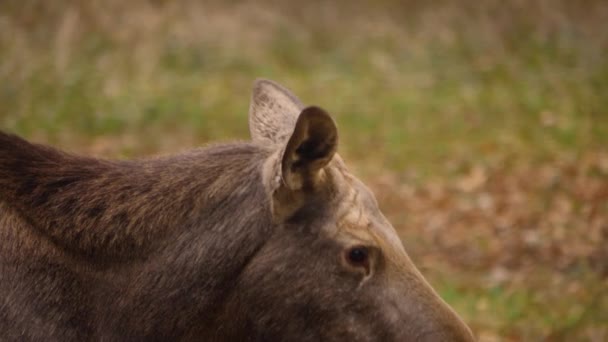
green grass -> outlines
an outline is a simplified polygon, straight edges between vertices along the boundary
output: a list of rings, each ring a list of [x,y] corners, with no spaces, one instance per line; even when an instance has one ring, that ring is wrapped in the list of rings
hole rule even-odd
[[[436,165],[447,158],[484,158],[495,153],[513,153],[537,157],[563,150],[577,151],[604,146],[608,141],[605,113],[608,89],[608,59],[599,57],[605,50],[583,45],[580,40],[589,38],[576,31],[576,23],[566,22],[565,30],[539,40],[536,28],[523,25],[505,33],[494,32],[487,38],[474,30],[487,30],[487,14],[473,12],[469,29],[448,23],[436,25],[436,32],[423,25],[410,29],[379,21],[377,30],[349,32],[323,21],[310,23],[306,16],[293,26],[289,22],[261,28],[262,42],[242,42],[244,50],[226,47],[222,39],[203,33],[183,41],[172,37],[173,19],[141,33],[135,25],[136,40],[119,41],[108,28],[92,28],[81,22],[85,34],[69,31],[59,15],[49,32],[36,32],[51,42],[37,42],[30,31],[10,26],[15,31],[5,37],[2,59],[8,60],[20,58],[12,40],[26,44],[28,51],[25,70],[5,70],[7,81],[0,92],[4,105],[0,111],[2,127],[22,134],[47,136],[51,140],[70,132],[90,137],[178,130],[200,141],[222,138],[247,138],[246,115],[251,80],[260,76],[274,78],[298,92],[306,103],[323,105],[337,117],[343,138],[342,151],[367,163],[380,163],[398,171],[414,168],[433,174],[443,171]],[[158,149],[144,140],[137,143],[136,150],[151,151]],[[55,50],[65,45],[67,58]],[[353,18],[353,24],[365,22],[363,18]],[[542,125],[543,114],[550,122]],[[441,37],[447,30],[449,38]]]
[[[604,153],[608,144],[608,36],[603,15],[608,9],[601,0],[578,5],[565,1],[537,1],[522,7],[515,2],[486,1],[479,5],[462,1],[424,5],[413,2],[384,1],[339,5],[314,2],[298,7],[270,2],[197,5],[193,2],[123,4],[113,0],[104,5],[62,1],[50,3],[6,1],[0,5],[0,128],[71,150],[117,157],[128,157],[170,152],[216,140],[248,139],[247,112],[252,81],[259,76],[273,79],[294,90],[305,103],[323,106],[337,119],[341,137],[340,150],[370,182],[386,172],[410,183],[460,176],[471,165],[498,161],[535,163],[593,152]],[[535,280],[511,288],[481,286],[485,270],[463,278],[459,270],[446,270],[449,278],[429,275],[444,297],[466,316],[477,331],[516,340],[586,340],[589,330],[605,322],[608,303],[571,295],[543,297],[543,281]],[[572,278],[590,289],[607,285],[591,271]],[[591,306],[593,315],[586,314],[585,307]]]
[[[488,337],[492,336],[512,340],[534,341],[541,340],[585,340],[583,333],[587,331],[602,331],[605,335],[605,323],[608,318],[608,314],[605,310],[608,305],[608,298],[605,294],[606,284],[590,273],[584,276],[560,278],[555,276],[550,270],[540,269],[536,275],[527,280],[527,284],[509,285],[484,285],[470,281],[478,278],[474,275],[456,282],[452,279],[441,279],[444,277],[434,277],[434,284],[441,296],[464,316],[472,327],[482,335]],[[583,288],[582,283],[592,287]]]

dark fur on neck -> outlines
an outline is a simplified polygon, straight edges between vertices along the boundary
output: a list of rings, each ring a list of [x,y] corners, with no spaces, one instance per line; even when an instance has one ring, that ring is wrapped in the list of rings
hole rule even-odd
[[[17,211],[35,229],[66,251],[91,258],[118,260],[146,254],[149,250],[156,247],[163,237],[175,230],[191,226],[198,221],[239,189],[251,192],[257,188],[238,183],[258,181],[259,165],[265,153],[259,147],[245,143],[218,146],[169,157],[138,161],[110,161],[68,154],[49,147],[30,143],[16,136],[0,132],[0,200]]]

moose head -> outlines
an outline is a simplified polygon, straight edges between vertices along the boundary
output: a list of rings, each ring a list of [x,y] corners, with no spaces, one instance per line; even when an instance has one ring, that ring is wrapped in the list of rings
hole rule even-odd
[[[296,340],[403,341],[474,341],[469,329],[456,314],[435,292],[412,263],[394,229],[381,212],[372,192],[360,181],[351,174],[338,154],[338,128],[327,112],[316,106],[305,107],[290,91],[271,81],[258,79],[254,87],[249,116],[250,131],[253,142],[271,151],[260,169],[272,216],[273,228],[267,240],[242,272],[241,281],[227,310],[234,319],[230,329],[239,330],[238,326],[244,324],[257,334],[269,339]]]

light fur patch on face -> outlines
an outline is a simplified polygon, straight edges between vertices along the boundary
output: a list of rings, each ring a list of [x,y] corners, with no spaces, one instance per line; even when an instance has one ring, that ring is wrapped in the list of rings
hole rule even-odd
[[[381,249],[387,257],[397,262],[406,258],[408,259],[400,239],[392,226],[384,217],[378,208],[372,193],[367,189],[363,183],[349,173],[342,164],[335,168],[336,174],[334,178],[338,194],[339,202],[337,209],[337,230],[333,237],[345,245],[362,245],[375,246]]]
[[[342,235],[346,234],[350,239],[357,240],[363,244],[369,244],[375,242],[369,231],[370,221],[366,214],[363,206],[359,199],[360,193],[353,187],[349,187],[348,192],[345,197],[345,199],[341,202],[337,212],[338,214],[337,224],[338,228],[338,233]]]

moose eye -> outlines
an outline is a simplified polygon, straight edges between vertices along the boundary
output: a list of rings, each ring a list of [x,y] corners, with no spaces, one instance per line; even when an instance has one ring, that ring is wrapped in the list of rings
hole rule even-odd
[[[362,246],[357,246],[352,248],[348,251],[347,258],[350,263],[357,266],[361,266],[366,264],[368,260],[369,254],[369,252],[367,248]]]

